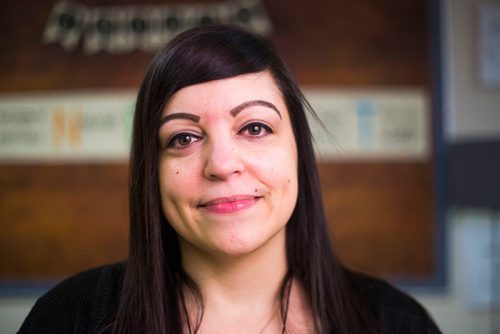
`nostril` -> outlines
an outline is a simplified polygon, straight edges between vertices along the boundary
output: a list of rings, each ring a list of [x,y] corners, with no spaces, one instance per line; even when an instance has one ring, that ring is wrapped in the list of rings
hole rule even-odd
[[[245,165],[243,157],[244,153],[239,151],[237,146],[229,140],[221,140],[216,142],[212,142],[207,146],[208,148],[205,154],[206,163],[204,172],[206,177],[211,180],[225,179],[233,175],[242,173],[245,169]]]

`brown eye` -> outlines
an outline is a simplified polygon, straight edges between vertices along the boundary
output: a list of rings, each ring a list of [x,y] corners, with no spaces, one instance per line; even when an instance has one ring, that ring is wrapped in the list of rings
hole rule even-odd
[[[177,138],[177,141],[179,145],[184,146],[189,145],[191,143],[192,139],[191,135],[187,134],[186,135],[182,135]]]
[[[248,127],[248,133],[253,136],[256,136],[260,134],[262,130],[262,127],[260,125],[256,124],[253,124]]]
[[[180,149],[188,147],[188,146],[194,142],[199,141],[201,138],[198,136],[188,133],[181,133],[176,135],[168,142],[167,147],[170,148]]]
[[[255,122],[256,123],[251,123],[245,126],[240,132],[240,133],[244,133],[246,132],[249,136],[254,137],[261,137],[266,135],[267,134],[273,133],[272,129],[268,126],[264,124]]]

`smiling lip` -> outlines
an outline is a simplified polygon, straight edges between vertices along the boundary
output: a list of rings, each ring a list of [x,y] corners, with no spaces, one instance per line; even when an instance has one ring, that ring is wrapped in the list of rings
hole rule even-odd
[[[252,207],[261,197],[242,195],[239,196],[223,197],[212,200],[205,203],[199,206],[199,207],[212,213],[222,214],[231,213],[237,212]]]

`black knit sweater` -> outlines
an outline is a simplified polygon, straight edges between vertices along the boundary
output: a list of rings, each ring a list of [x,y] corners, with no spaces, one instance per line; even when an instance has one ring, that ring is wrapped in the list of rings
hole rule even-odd
[[[64,333],[98,333],[108,321],[112,311],[116,309],[124,273],[124,264],[113,264],[80,273],[62,282],[42,296],[36,303],[22,325],[18,333],[49,333],[53,334]],[[434,334],[440,332],[423,307],[411,298],[383,281],[356,274],[358,282],[372,306],[375,316],[379,323],[380,333],[411,334],[423,333]]]

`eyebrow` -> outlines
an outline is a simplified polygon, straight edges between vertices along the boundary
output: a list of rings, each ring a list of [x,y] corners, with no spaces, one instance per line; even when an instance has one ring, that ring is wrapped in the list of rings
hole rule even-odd
[[[253,100],[251,101],[245,102],[237,106],[230,111],[230,114],[234,117],[243,110],[249,107],[258,106],[262,106],[267,107],[275,111],[282,120],[282,116],[277,107],[273,104],[269,102],[262,100]]]
[[[253,100],[251,101],[245,102],[237,106],[230,110],[231,116],[235,117],[242,111],[247,108],[255,106],[262,106],[267,107],[275,111],[282,120],[282,116],[277,107],[273,104],[269,102],[262,100]],[[198,123],[200,120],[200,116],[188,113],[174,113],[165,116],[161,118],[160,123],[160,127],[167,122],[174,119],[186,119]]]
[[[160,127],[165,123],[171,120],[176,119],[185,119],[190,120],[196,123],[198,123],[200,119],[200,116],[188,113],[175,113],[173,114],[167,115],[162,118],[160,122]]]

